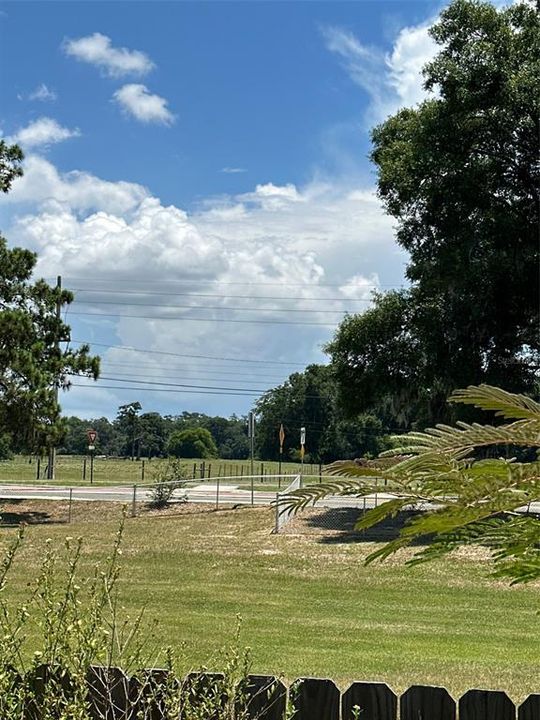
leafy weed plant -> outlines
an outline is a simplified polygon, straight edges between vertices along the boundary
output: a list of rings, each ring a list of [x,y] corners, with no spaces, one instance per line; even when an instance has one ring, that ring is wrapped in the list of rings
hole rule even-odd
[[[153,647],[151,634],[142,627],[144,609],[134,618],[127,616],[121,605],[118,586],[124,520],[122,521],[109,556],[104,563],[95,565],[85,578],[82,539],[67,538],[62,552],[47,541],[38,577],[29,585],[28,600],[14,607],[6,601],[4,592],[13,566],[24,540],[24,529],[20,530],[8,548],[0,565],[0,717],[12,720],[107,720],[121,716],[141,720],[241,720],[255,717],[247,712],[250,700],[247,692],[250,663],[250,649],[240,649],[240,621],[230,648],[222,650],[219,657],[221,673],[217,676],[204,669],[181,680],[182,658],[171,650]],[[29,653],[27,640],[37,629],[40,650]]]

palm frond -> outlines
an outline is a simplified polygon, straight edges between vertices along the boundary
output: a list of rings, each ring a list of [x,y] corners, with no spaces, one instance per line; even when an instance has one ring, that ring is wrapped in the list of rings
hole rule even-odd
[[[283,495],[276,501],[272,504],[276,504],[284,511],[289,511],[294,513],[331,495],[338,495],[353,494],[361,497],[365,495],[373,494],[376,490],[373,485],[368,484],[353,480],[335,480],[335,481],[318,484],[295,490]]]
[[[368,529],[376,525],[382,521],[390,517],[394,517],[407,506],[414,503],[414,498],[406,497],[389,500],[374,508],[367,510],[356,523],[354,529],[359,531]]]
[[[466,456],[469,450],[475,447],[494,445],[516,445],[528,447],[540,447],[540,421],[520,420],[513,423],[496,427],[475,423],[471,424],[459,421],[456,427],[438,425],[421,433],[413,433],[402,436],[398,436],[404,444],[382,454],[387,457],[391,454],[415,455],[437,451],[441,452],[462,453],[462,457]]]
[[[449,397],[449,402],[473,405],[483,410],[495,411],[496,415],[511,419],[531,419],[540,421],[540,404],[532,399],[521,394],[516,394],[485,384],[477,386],[470,386],[464,389],[457,390]]]
[[[388,471],[387,476],[392,477],[398,476],[407,473],[417,474],[425,472],[432,474],[439,474],[452,472],[457,466],[457,461],[451,455],[432,450],[426,450],[425,452],[406,458],[394,466]]]
[[[384,469],[363,466],[348,460],[346,461],[337,461],[329,465],[325,468],[325,472],[330,475],[346,477],[366,477],[379,478],[384,477]]]

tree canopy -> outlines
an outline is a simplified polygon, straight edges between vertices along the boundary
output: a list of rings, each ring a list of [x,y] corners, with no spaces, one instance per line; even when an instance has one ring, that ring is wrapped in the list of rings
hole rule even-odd
[[[279,459],[279,428],[283,425],[285,435],[283,453],[283,460],[298,459],[301,426],[306,428],[306,453],[310,461],[326,462],[340,458],[356,457],[366,454],[376,455],[387,446],[385,439],[386,430],[382,421],[375,416],[366,414],[347,419],[336,401],[336,386],[331,369],[327,366],[309,365],[304,372],[292,374],[283,384],[264,393],[256,404],[257,422],[255,437],[257,450],[260,456],[266,459]]]
[[[6,240],[0,235],[0,435],[7,435],[15,449],[37,449],[56,444],[63,431],[59,403],[56,398],[57,389],[69,390],[71,375],[84,375],[96,379],[99,372],[99,358],[89,356],[89,346],[82,345],[77,349],[61,348],[61,343],[69,343],[71,330],[57,315],[57,306],[70,304],[74,298],[70,292],[48,285],[44,280],[32,278],[37,259],[35,254],[23,248],[8,248]],[[16,146],[8,146],[3,140],[0,144],[0,189],[7,193],[14,178],[21,174],[22,151]]]
[[[429,32],[439,46],[439,53],[424,69],[425,88],[434,94],[415,108],[404,108],[374,129],[372,159],[378,169],[378,193],[387,211],[396,219],[396,242],[409,253],[407,276],[411,284],[410,289],[375,296],[373,308],[362,315],[346,318],[328,347],[344,405],[351,414],[377,408],[405,424],[416,418],[419,425],[453,417],[444,401],[450,390],[472,383],[491,383],[519,392],[530,392],[536,386],[540,364],[539,311],[539,185],[538,140],[540,129],[540,13],[531,3],[517,3],[504,10],[476,0],[453,0]]]
[[[180,458],[196,458],[207,459],[217,457],[217,448],[210,432],[204,428],[198,427],[195,427],[175,432],[171,435],[167,444],[167,451],[172,456]]]

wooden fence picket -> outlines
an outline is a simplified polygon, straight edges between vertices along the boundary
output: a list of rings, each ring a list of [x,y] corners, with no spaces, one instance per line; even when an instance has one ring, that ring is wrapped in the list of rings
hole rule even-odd
[[[33,688],[25,704],[24,713],[25,720],[41,720],[42,716],[42,705],[47,694],[53,693],[56,697],[65,697],[67,700],[72,694],[72,683],[68,672],[64,669],[43,664],[36,667],[26,674],[25,680],[28,687]]]
[[[460,720],[493,720],[494,717],[498,720],[515,720],[516,716],[515,706],[504,692],[483,690],[470,690],[462,696],[459,702],[459,716]]]
[[[339,720],[340,710],[340,691],[332,680],[316,678],[299,678],[292,684],[289,692],[291,701],[294,707],[295,711],[293,716],[294,720]]]
[[[533,694],[526,699],[519,708],[518,713],[518,720],[540,720],[540,694]]]
[[[413,686],[406,691],[400,698],[400,720],[456,720],[456,704],[445,688],[426,686]]]
[[[283,683],[273,676],[261,675],[249,675],[244,690],[246,705],[246,709],[248,717],[258,720],[282,720],[285,714],[287,698],[287,690]]]
[[[355,720],[354,711],[357,707],[360,713],[359,717],[371,720],[396,720],[397,714],[397,697],[385,683],[354,682],[342,696],[342,720]]]
[[[170,683],[179,688],[180,683],[169,675],[168,671],[161,669],[151,669],[145,671],[141,677],[132,677],[130,683],[130,695],[133,699],[133,707],[132,716],[133,720],[164,720],[168,709],[166,702],[167,694],[171,688]]]
[[[203,672],[191,673],[181,680],[160,669],[147,669],[130,678],[118,667],[92,666],[87,673],[86,688],[77,684],[65,669],[41,664],[22,676],[13,668],[4,668],[4,690],[10,696],[10,686],[19,692],[19,684],[24,707],[22,720],[42,720],[45,699],[52,697],[71,702],[80,693],[86,694],[90,720],[162,720],[173,715],[178,720],[196,717],[206,720],[221,720],[234,714],[247,720],[283,720],[289,706],[292,720],[396,720],[400,720],[524,720],[540,720],[540,693],[531,695],[517,708],[505,692],[474,689],[467,692],[456,703],[445,688],[428,686],[412,686],[399,697],[383,682],[354,682],[342,694],[332,679],[312,678],[298,678],[288,688],[273,675],[251,674],[235,683],[220,673]]]
[[[98,666],[92,666],[87,675],[89,710],[90,716],[95,720],[131,720],[135,716],[134,707],[136,696],[136,689],[133,683],[121,669],[116,667],[109,668]]]

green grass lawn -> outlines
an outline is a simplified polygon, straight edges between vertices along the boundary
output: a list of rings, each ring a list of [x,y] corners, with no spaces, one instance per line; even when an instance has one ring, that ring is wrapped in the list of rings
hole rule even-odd
[[[49,481],[44,478],[46,464],[46,460],[42,460],[40,466],[40,479],[37,479],[37,460],[26,456],[18,456],[8,461],[0,461],[0,483],[49,484],[77,486],[90,484],[90,460],[86,461],[86,477],[83,479],[84,456],[76,456],[58,455],[56,464],[55,481]],[[162,461],[158,459],[140,461],[133,461],[129,459],[105,458],[96,457],[94,463],[94,485],[136,484],[152,482],[153,475]],[[205,461],[205,477],[222,477],[224,482],[228,482],[227,478],[238,475],[243,476],[238,480],[234,480],[234,484],[244,484],[242,477],[250,475],[250,462],[245,460],[212,459]],[[278,462],[264,462],[257,460],[254,464],[254,473],[264,476],[278,474],[279,466]],[[199,479],[202,460],[184,460],[187,472],[191,475],[195,467]],[[281,472],[291,474],[300,472],[301,466],[297,463],[282,463]],[[320,468],[317,465],[306,464],[304,468],[305,474],[313,473],[316,477]],[[278,485],[268,477],[263,484],[263,489],[273,489]]]
[[[243,617],[241,642],[253,648],[254,671],[281,674],[287,679],[308,675],[331,677],[343,685],[353,679],[386,681],[398,692],[413,684],[441,684],[457,695],[470,687],[503,689],[516,701],[540,689],[540,586],[513,587],[486,577],[488,566],[481,552],[463,554],[420,567],[406,568],[403,563],[406,553],[382,565],[365,567],[362,562],[374,544],[325,542],[313,535],[271,535],[272,510],[255,508],[214,512],[192,507],[179,510],[179,515],[130,517],[126,525],[121,586],[123,604],[132,616],[145,604],[148,618],[158,618],[157,638],[161,644],[186,645],[186,654],[193,668],[207,662],[232,637],[237,613]],[[15,566],[12,584],[5,589],[14,605],[21,602],[30,579],[36,576],[40,555],[46,537],[59,544],[66,535],[85,537],[85,567],[107,554],[118,526],[119,506],[77,502],[71,525],[51,524],[29,526],[24,553]],[[22,514],[37,510],[65,518],[61,503],[27,502],[3,504],[2,513]],[[11,526],[0,529],[3,544],[16,532]]]

